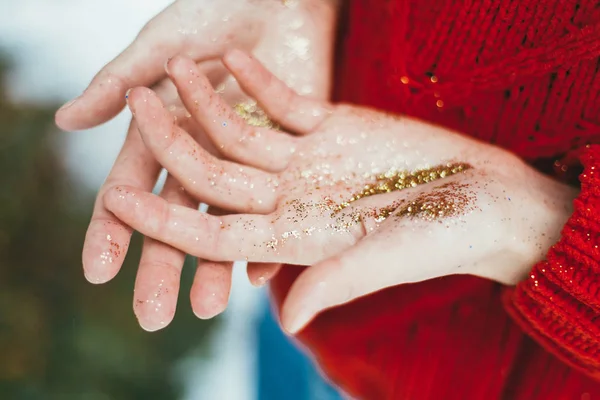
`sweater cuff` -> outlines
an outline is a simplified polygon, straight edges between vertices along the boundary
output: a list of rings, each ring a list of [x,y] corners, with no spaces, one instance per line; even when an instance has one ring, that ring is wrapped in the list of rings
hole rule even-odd
[[[545,260],[535,265],[528,279],[505,291],[504,296],[504,303],[509,313],[526,332],[545,348],[569,365],[582,371],[595,378],[600,380],[600,146],[591,146],[581,157],[585,172],[580,176],[581,186],[581,193],[574,203],[574,212],[563,229],[560,241],[550,249]]]

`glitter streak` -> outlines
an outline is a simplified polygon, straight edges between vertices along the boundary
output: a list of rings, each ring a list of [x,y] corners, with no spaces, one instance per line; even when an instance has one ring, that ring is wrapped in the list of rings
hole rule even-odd
[[[445,218],[455,217],[466,213],[475,200],[475,195],[465,192],[469,185],[452,182],[435,188],[432,192],[423,194],[399,208],[395,215],[398,217],[416,218],[431,222]]]
[[[368,209],[355,210],[351,213],[345,210],[351,203],[365,197],[397,191],[436,181],[465,171],[473,167],[467,163],[450,163],[431,168],[418,170],[412,172],[391,170],[384,174],[375,176],[370,179],[371,183],[365,184],[360,192],[355,193],[350,199],[341,203],[336,202],[330,197],[326,197],[319,201],[310,201],[304,202],[299,199],[288,200],[285,204],[292,213],[285,217],[289,223],[297,224],[302,223],[316,212],[322,216],[328,215],[331,221],[324,226],[325,230],[339,233],[348,232],[366,216],[373,218],[378,223],[382,222],[392,216],[400,218],[416,218],[428,221],[439,221],[444,218],[449,218],[458,216],[474,209],[475,195],[467,191],[468,185],[455,182],[450,182],[433,187],[431,191],[422,194],[411,201],[399,200],[387,206]],[[309,227],[304,229],[285,232],[278,237],[274,236],[266,243],[266,247],[271,250],[276,250],[290,239],[300,239],[304,236],[310,236],[317,228]]]
[[[391,170],[374,178],[375,182],[364,186],[363,190],[355,194],[347,201],[339,205],[340,209],[347,208],[349,204],[362,198],[374,195],[388,193],[395,191],[413,187],[435,181],[453,175],[460,173],[472,168],[471,164],[463,163],[450,163],[445,165],[439,165],[431,168],[418,170],[412,172]]]

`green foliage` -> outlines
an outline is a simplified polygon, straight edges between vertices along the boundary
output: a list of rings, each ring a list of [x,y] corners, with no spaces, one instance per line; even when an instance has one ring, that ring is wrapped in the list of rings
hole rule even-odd
[[[212,324],[197,320],[192,314],[187,296],[181,296],[177,317],[171,327],[157,333],[146,333],[138,326],[132,311],[132,291],[141,240],[136,237],[123,269],[115,281],[107,285],[95,286],[85,282],[81,269],[80,252],[93,201],[93,193],[84,200],[73,196],[72,184],[67,180],[52,138],[56,131],[53,125],[54,106],[46,108],[27,104],[14,104],[9,101],[2,83],[7,71],[7,63],[0,63],[0,399],[171,399],[177,397],[177,388],[172,378],[173,368],[178,359],[201,346]],[[193,269],[186,265],[182,287],[183,294],[189,290]]]

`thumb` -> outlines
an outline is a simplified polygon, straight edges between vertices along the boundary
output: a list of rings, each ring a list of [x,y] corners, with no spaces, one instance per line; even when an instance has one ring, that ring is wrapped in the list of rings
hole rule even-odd
[[[228,46],[234,45],[230,33],[239,28],[238,24],[224,24],[202,23],[202,18],[216,22],[221,21],[218,15],[221,9],[213,10],[189,10],[191,2],[176,1],[148,23],[129,47],[108,64],[96,75],[82,95],[66,104],[56,114],[55,119],[58,126],[65,130],[76,130],[87,129],[105,122],[120,112],[125,104],[125,94],[131,88],[141,86],[150,87],[165,76],[165,65],[170,57],[183,53],[197,61],[216,58],[222,55]],[[240,35],[242,41],[253,35]],[[186,26],[194,27],[189,33]]]
[[[391,262],[396,266],[402,261],[389,256],[389,244],[385,245],[378,240],[376,235],[370,235],[365,237],[349,249],[304,270],[293,284],[284,302],[281,312],[281,322],[284,329],[293,335],[307,325],[317,314],[326,309],[346,303],[356,298],[378,290],[385,286],[391,277],[392,265],[383,266],[382,262]]]
[[[281,323],[288,332],[296,333],[312,320],[321,311],[343,304],[385,288],[405,283],[417,282],[451,274],[466,273],[471,269],[469,263],[489,251],[489,245],[481,243],[478,250],[473,246],[478,240],[464,223],[441,224],[437,222],[417,221],[408,219],[398,220],[394,217],[389,217],[385,222],[350,248],[305,270],[294,283],[283,305],[281,313]]]
[[[129,88],[137,86],[150,86],[164,75],[164,65],[168,57],[180,51],[181,43],[170,28],[174,5],[171,5],[152,20],[144,27],[137,37],[120,55],[103,67],[80,96],[66,104],[58,110],[55,117],[56,123],[63,130],[79,130],[93,127],[109,120],[121,111],[125,104],[125,94]]]

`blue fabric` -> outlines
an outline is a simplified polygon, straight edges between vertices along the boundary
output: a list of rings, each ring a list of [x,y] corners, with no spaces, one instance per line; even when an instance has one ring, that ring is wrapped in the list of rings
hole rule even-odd
[[[258,365],[258,400],[342,400],[342,398],[334,388],[325,381],[318,372],[309,358],[304,355],[282,331],[267,301],[264,310],[258,322],[258,355],[257,359]]]

